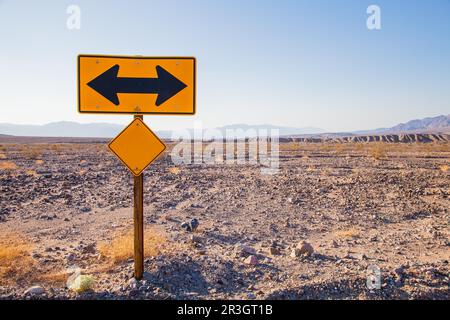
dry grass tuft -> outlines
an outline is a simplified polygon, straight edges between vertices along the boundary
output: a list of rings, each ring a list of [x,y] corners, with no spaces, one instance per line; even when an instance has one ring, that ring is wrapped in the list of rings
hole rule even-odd
[[[34,149],[30,149],[26,151],[23,153],[26,158],[31,160],[35,160],[42,156],[42,147],[35,147]]]
[[[40,165],[44,163],[44,161],[40,159],[36,160],[35,163],[36,165]]]
[[[168,169],[169,172],[173,174],[177,174],[176,175],[180,173],[181,171],[182,170],[177,167],[172,167]]]
[[[32,176],[37,177],[40,175],[36,173],[36,171],[29,169],[31,170],[28,170],[27,169],[26,174]]]
[[[385,144],[381,143],[375,143],[370,147],[369,151],[369,155],[376,160],[379,160],[386,157],[387,153]]]
[[[442,165],[439,167],[440,171],[445,172],[447,172],[449,170],[449,166],[447,165]]]
[[[7,235],[2,235],[0,239],[0,284],[14,284],[20,281],[28,280],[33,278],[33,275],[36,270],[36,266],[31,254],[33,248],[32,244],[23,237],[21,237],[15,234],[9,234]]]
[[[358,238],[360,235],[360,230],[357,229],[353,227],[345,230],[340,230],[334,233],[335,237],[338,238]]]
[[[0,170],[16,170],[18,167],[14,162],[8,161],[1,161],[0,164]]]
[[[134,231],[132,230],[127,231],[127,232],[120,234],[110,242],[99,243],[98,249],[102,256],[106,257],[108,260],[112,260],[115,263],[120,263],[126,261],[134,256]],[[166,237],[156,230],[151,228],[146,228],[144,231],[144,256],[146,257],[155,256],[161,253],[162,250],[167,241]]]

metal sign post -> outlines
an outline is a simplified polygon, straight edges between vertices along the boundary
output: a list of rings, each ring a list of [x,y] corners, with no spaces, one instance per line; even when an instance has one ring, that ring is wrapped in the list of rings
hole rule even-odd
[[[143,278],[144,262],[144,238],[143,234],[144,230],[143,211],[143,188],[144,180],[143,173],[141,173],[137,176],[134,176],[134,268],[134,272],[135,278],[139,280]],[[135,115],[134,118],[138,118],[143,120],[143,115]]]

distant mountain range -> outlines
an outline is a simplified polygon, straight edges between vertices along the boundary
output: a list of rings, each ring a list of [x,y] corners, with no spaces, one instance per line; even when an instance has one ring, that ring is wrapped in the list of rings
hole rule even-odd
[[[411,132],[415,132],[419,131],[423,133],[428,132],[450,132],[450,115],[441,115],[434,117],[429,117],[422,119],[418,119],[409,121],[405,123],[402,123],[390,128],[381,128],[371,131],[371,133],[386,133]]]
[[[345,133],[327,133],[322,128],[306,127],[299,128],[278,126],[266,124],[260,125],[234,124],[216,128],[225,136],[226,131],[240,129],[244,131],[251,129],[256,131],[264,129],[269,131],[272,129],[278,129],[281,136],[322,135],[320,136],[335,135],[341,136],[346,135],[371,134],[402,133],[421,132],[439,132],[446,133],[450,132],[450,115],[441,115],[441,116],[409,121],[390,128],[381,128],[373,130],[351,132]],[[27,136],[52,137],[89,137],[110,138],[116,136],[124,127],[124,125],[105,123],[95,123],[83,124],[75,122],[61,121],[63,122],[55,122],[43,125],[21,125],[5,123],[0,123],[0,135]],[[172,131],[168,130],[156,131],[158,136],[164,139],[171,138]],[[190,130],[192,136],[193,131]]]
[[[61,121],[63,122],[55,122],[43,125],[21,125],[5,123],[0,123],[0,134],[18,136],[62,137],[91,137],[108,138],[115,137],[125,126],[123,125],[107,123],[95,123],[83,124],[75,122]],[[252,129],[256,131],[263,129],[269,130],[274,129],[278,129],[280,135],[316,134],[324,133],[326,131],[319,128],[309,127],[301,128],[274,126],[275,125],[259,125],[235,124],[217,128],[225,137],[226,130],[234,130],[241,129],[245,131]],[[160,138],[167,139],[172,137],[172,131],[168,130],[155,131]],[[189,130],[192,137],[193,135],[193,130]]]

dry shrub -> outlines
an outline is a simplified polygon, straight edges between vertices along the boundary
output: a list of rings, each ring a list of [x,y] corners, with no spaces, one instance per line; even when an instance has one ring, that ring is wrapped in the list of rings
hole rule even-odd
[[[0,284],[14,284],[20,281],[32,279],[36,268],[35,262],[31,255],[33,248],[32,244],[24,238],[16,234],[9,234],[5,235],[2,235],[0,239]]]
[[[44,274],[40,277],[43,282],[55,284],[65,284],[67,281],[69,275],[67,271],[61,271],[57,272],[52,272]]]
[[[36,173],[36,171],[29,169],[31,170],[27,170],[26,173],[28,175],[37,177],[38,176],[40,175]]]
[[[33,149],[30,149],[24,152],[24,156],[28,159],[33,160],[37,159],[42,156],[42,150],[41,150],[37,147]]]
[[[0,153],[0,159],[6,159],[6,155],[4,153]]]
[[[36,165],[40,165],[44,163],[44,161],[40,159],[38,160],[36,160],[35,163]]]
[[[442,165],[439,167],[440,171],[445,172],[447,172],[449,168],[449,166],[447,165]]]
[[[279,146],[279,150],[282,151],[296,151],[300,150],[300,145],[297,143],[288,142],[286,143],[280,143]]]
[[[344,152],[344,148],[345,149],[343,144],[341,143],[337,144],[336,143],[334,150],[335,148],[335,152],[338,154],[340,154]]]
[[[115,237],[112,241],[108,242],[99,243],[98,248],[100,254],[115,263],[120,263],[134,257],[134,230],[130,230]],[[156,256],[156,255],[160,254],[163,247],[167,241],[166,237],[156,230],[151,228],[146,228],[144,231],[144,257]]]
[[[180,173],[181,171],[182,170],[177,167],[172,167],[168,169],[169,172],[173,174],[177,174],[176,175]]]
[[[61,146],[57,144],[53,144],[49,146],[50,150],[57,152],[61,151]]]
[[[375,159],[375,160],[379,160],[386,157],[386,146],[382,143],[375,143],[369,150],[369,155]]]
[[[338,238],[356,238],[360,236],[360,231],[357,229],[353,227],[345,230],[340,230],[334,233],[335,237]]]
[[[8,161],[1,161],[0,164],[0,170],[16,170],[18,168],[16,164],[14,162]]]

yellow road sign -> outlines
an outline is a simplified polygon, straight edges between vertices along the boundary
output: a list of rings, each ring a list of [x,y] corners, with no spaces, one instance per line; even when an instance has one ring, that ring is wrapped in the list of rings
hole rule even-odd
[[[83,113],[110,113],[133,114],[195,114],[196,92],[196,60],[192,57],[157,57],[123,56],[85,55],[78,55],[78,112]]]
[[[113,153],[124,163],[135,176],[139,176],[147,166],[151,163],[164,151],[166,147],[162,141],[149,129],[141,119],[136,118],[115,138],[110,142],[108,146]]]

